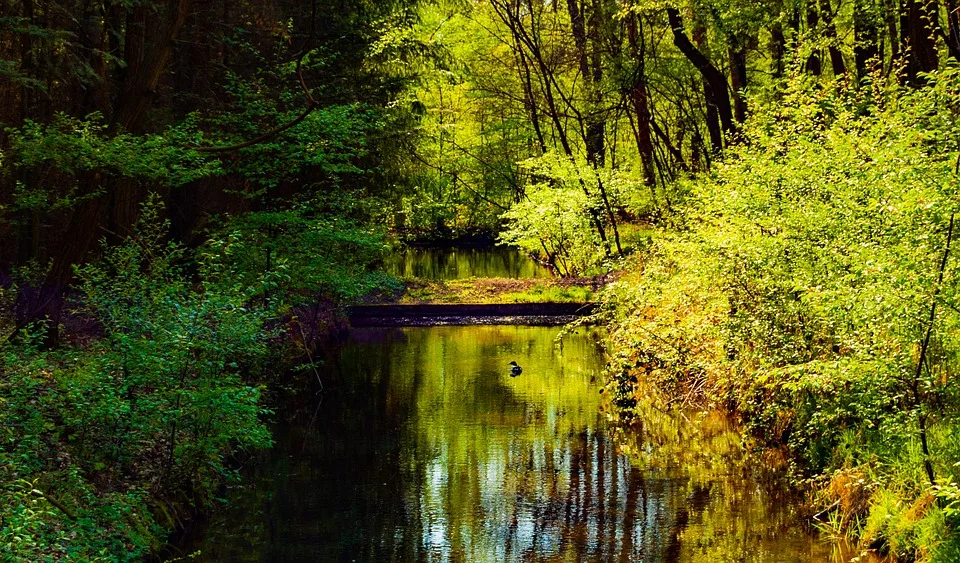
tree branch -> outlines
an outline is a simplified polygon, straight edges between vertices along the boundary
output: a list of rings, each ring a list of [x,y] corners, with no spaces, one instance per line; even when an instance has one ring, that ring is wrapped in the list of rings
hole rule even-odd
[[[296,118],[289,122],[278,126],[250,140],[228,146],[212,147],[192,146],[187,148],[204,153],[220,153],[231,152],[252,146],[266,141],[285,131],[290,129],[303,122],[319,105],[305,81],[302,70],[302,63],[306,55],[312,52],[312,44],[315,32],[315,24],[317,7],[316,0],[313,0],[311,6],[311,19],[309,35],[297,55],[296,68],[297,79],[307,99],[307,106]]]

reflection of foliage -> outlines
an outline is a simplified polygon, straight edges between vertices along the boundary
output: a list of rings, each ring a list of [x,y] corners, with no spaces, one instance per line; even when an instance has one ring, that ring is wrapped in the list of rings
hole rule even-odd
[[[198,547],[218,559],[262,558],[264,552],[280,558],[307,553],[316,560],[336,559],[341,553],[363,553],[366,558],[416,560],[433,550],[468,560],[514,560],[521,557],[565,561],[608,560],[669,560],[678,551],[684,561],[767,561],[771,553],[783,560],[796,543],[808,548],[785,503],[776,504],[750,479],[741,479],[741,466],[724,464],[725,454],[742,450],[736,434],[720,417],[709,417],[699,438],[680,425],[671,430],[690,442],[676,442],[676,452],[713,459],[714,465],[699,473],[690,465],[635,466],[609,438],[599,407],[596,378],[605,361],[592,330],[573,330],[556,347],[557,328],[477,326],[395,330],[361,330],[335,357],[339,401],[326,401],[314,421],[313,404],[305,405],[280,435],[289,435],[282,447],[258,473],[257,487],[236,489],[229,500],[238,507],[231,517],[219,518],[208,542]],[[282,540],[270,546],[269,527],[282,527],[305,542]],[[250,514],[261,514],[268,507],[273,511],[264,527],[251,532]],[[525,367],[522,376],[511,379],[506,371],[512,358]],[[336,482],[339,487],[316,487],[317,482]],[[317,511],[316,506],[335,506],[339,509]]]

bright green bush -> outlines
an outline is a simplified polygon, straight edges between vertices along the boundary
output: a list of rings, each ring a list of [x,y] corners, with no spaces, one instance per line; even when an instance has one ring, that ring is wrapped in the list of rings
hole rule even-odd
[[[910,503],[931,490],[930,471],[938,481],[957,482],[959,453],[949,440],[960,424],[960,299],[956,250],[960,226],[952,224],[960,199],[956,172],[960,76],[955,68],[931,77],[924,89],[819,87],[798,78],[789,85],[780,104],[757,111],[743,131],[743,138],[708,175],[685,183],[686,197],[675,220],[680,228],[660,235],[643,257],[642,270],[621,280],[607,295],[617,326],[612,338],[626,359],[625,374],[640,370],[670,396],[695,394],[734,409],[762,442],[789,445],[796,475],[818,475],[843,466],[868,467],[879,483],[896,482]],[[902,549],[910,551],[930,535],[896,532]],[[940,510],[932,503],[915,520]],[[920,443],[927,441],[929,457]]]
[[[526,187],[524,199],[515,203],[502,217],[507,227],[499,236],[502,243],[519,247],[529,253],[540,256],[562,276],[576,276],[600,272],[613,244],[614,232],[598,188],[602,184],[612,209],[621,209],[621,194],[635,191],[635,184],[628,175],[608,169],[595,169],[575,163],[570,159],[556,153],[549,153],[522,163],[534,180]],[[596,225],[599,220],[609,238],[606,247],[600,237]]]

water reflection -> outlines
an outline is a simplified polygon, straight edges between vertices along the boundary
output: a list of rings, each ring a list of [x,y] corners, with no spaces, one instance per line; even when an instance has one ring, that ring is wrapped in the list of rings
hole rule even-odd
[[[525,254],[515,248],[498,247],[481,249],[459,248],[405,248],[388,257],[385,266],[388,273],[397,277],[411,277],[440,280],[462,279],[472,277],[501,278],[545,278],[552,277],[550,270],[536,262]]]
[[[675,468],[640,469],[615,450],[599,413],[597,374],[605,361],[589,331],[565,336],[559,349],[553,345],[558,329],[546,327],[475,326],[356,330],[323,377],[328,391],[320,408],[308,404],[276,429],[277,443],[271,455],[251,471],[248,488],[231,490],[229,506],[185,549],[202,549],[201,560],[214,561],[775,561],[824,561],[830,552],[799,530],[787,507],[733,474],[720,481],[693,480]],[[514,359],[523,367],[523,375],[511,379],[507,363]]]

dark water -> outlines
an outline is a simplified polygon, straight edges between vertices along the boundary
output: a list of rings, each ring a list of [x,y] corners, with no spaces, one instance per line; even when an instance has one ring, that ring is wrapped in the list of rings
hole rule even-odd
[[[326,391],[290,407],[293,417],[276,428],[276,445],[266,460],[248,469],[244,485],[229,490],[229,505],[182,547],[185,552],[199,550],[201,561],[473,561],[816,562],[831,560],[831,549],[801,530],[787,502],[769,494],[734,469],[720,466],[685,468],[669,463],[642,467],[617,451],[600,411],[597,376],[605,361],[592,333],[585,329],[563,338],[561,347],[555,347],[556,327],[472,326],[392,329],[357,329],[322,374]],[[714,431],[710,446],[691,442],[689,448],[698,451],[732,439]],[[514,359],[524,368],[520,377],[510,378],[507,363]]]
[[[529,256],[514,248],[496,247],[475,249],[463,248],[408,248],[402,249],[388,258],[385,265],[388,273],[398,277],[411,277],[440,280],[462,279],[473,277],[502,278],[543,278],[552,277],[550,270],[534,261]]]

